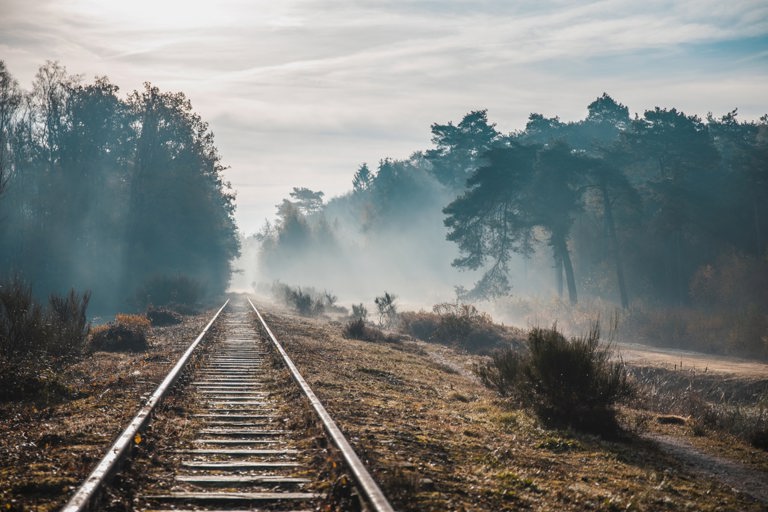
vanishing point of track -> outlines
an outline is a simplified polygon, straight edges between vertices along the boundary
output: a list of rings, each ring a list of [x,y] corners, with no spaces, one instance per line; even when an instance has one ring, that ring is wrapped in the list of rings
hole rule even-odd
[[[313,484],[320,470],[312,467],[313,457],[297,446],[296,440],[302,433],[289,428],[284,416],[287,405],[284,394],[274,392],[273,355],[277,353],[320,422],[328,440],[338,451],[345,467],[352,478],[364,509],[376,512],[389,512],[393,509],[336,424],[307,384],[252,302],[235,304],[225,303],[187,350],[61,512],[78,512],[95,509],[104,490],[131,452],[161,401],[173,390],[174,386],[213,325],[223,332],[218,341],[207,347],[207,355],[191,373],[191,388],[183,391],[188,403],[184,406],[195,426],[194,439],[166,441],[160,449],[172,453],[154,454],[174,462],[164,482],[134,490],[133,509],[159,512],[203,510],[229,511],[262,510],[315,510],[324,498]],[[256,314],[260,325],[257,330],[251,312]]]

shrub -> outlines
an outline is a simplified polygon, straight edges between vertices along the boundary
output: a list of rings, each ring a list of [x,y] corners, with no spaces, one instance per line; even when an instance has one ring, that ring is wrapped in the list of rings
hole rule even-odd
[[[48,306],[44,307],[33,298],[31,287],[21,279],[17,277],[0,283],[0,357],[9,363],[35,359],[41,356],[45,358],[55,357],[64,359],[76,356],[82,352],[89,329],[86,312],[90,297],[89,291],[81,295],[72,290],[65,297],[53,294],[49,297]]]
[[[368,315],[368,311],[366,307],[361,303],[357,305],[352,305],[352,318],[356,320],[362,320],[364,323],[367,319]]]
[[[280,301],[293,309],[302,316],[317,316],[322,314],[327,311],[347,315],[347,309],[336,305],[338,297],[327,291],[321,293],[310,287],[303,289],[299,287],[291,287],[276,280],[271,287],[272,294]]]
[[[396,296],[387,292],[385,292],[383,296],[379,296],[374,299],[379,313],[379,322],[382,327],[392,327],[397,321],[398,316],[397,309],[395,304]]]
[[[549,426],[568,426],[593,432],[610,433],[616,430],[615,416],[613,406],[620,399],[628,396],[631,390],[623,363],[610,361],[612,351],[609,345],[601,345],[599,327],[597,322],[586,336],[567,339],[555,328],[549,329],[534,328],[529,332],[525,352],[518,352],[509,350],[496,353],[489,362],[476,368],[476,372],[483,383],[504,395],[516,395],[527,405],[532,407],[542,421]]]
[[[53,398],[66,395],[67,389],[57,381],[60,374],[57,370],[63,363],[81,355],[84,348],[89,327],[86,316],[90,293],[81,294],[71,291],[66,296],[51,295],[46,308],[37,302],[32,295],[31,287],[20,278],[16,277],[0,282],[0,400],[14,400],[31,398],[48,402]]]
[[[161,326],[176,325],[182,322],[182,318],[180,314],[167,308],[151,306],[147,308],[146,316],[152,326]]]
[[[130,314],[116,314],[115,322],[95,328],[92,333],[91,340],[91,346],[93,350],[113,352],[138,352],[147,350],[149,346],[146,336],[151,326],[150,322],[145,316]]]
[[[199,281],[184,275],[169,276],[165,275],[158,275],[148,279],[136,292],[136,302],[141,309],[151,305],[156,306],[169,306],[181,312],[186,311],[193,312],[192,308],[197,305],[203,296],[204,288]]]
[[[49,344],[48,352],[58,356],[76,355],[82,352],[90,328],[86,313],[90,297],[90,292],[85,292],[82,296],[72,290],[65,296],[51,295],[49,299],[49,309],[50,325],[53,331]]]
[[[380,341],[395,342],[400,341],[395,337],[386,335],[384,332],[376,328],[366,324],[365,320],[357,318],[350,321],[346,324],[343,330],[343,336],[346,338],[373,342]]]
[[[401,326],[406,333],[426,341],[458,346],[466,350],[477,352],[482,352],[497,347],[517,344],[520,337],[519,333],[499,325],[494,324],[489,316],[478,311],[475,306],[469,304],[451,303],[442,303],[434,306],[432,313],[421,311],[417,313],[407,312],[400,314]]]
[[[521,370],[524,360],[520,352],[509,348],[505,348],[494,351],[490,356],[490,360],[476,365],[473,370],[480,380],[485,386],[494,390],[502,396],[511,396],[521,389]]]
[[[601,346],[599,326],[596,322],[587,335],[567,340],[556,328],[548,329],[535,328],[530,331],[527,342],[528,360],[523,366],[524,379],[536,412],[545,423],[557,425],[567,425],[588,430],[603,431],[615,428],[613,405],[620,399],[629,395],[630,388],[624,363],[610,361],[612,353],[610,346]]]
[[[10,362],[18,360],[29,354],[40,351],[44,344],[42,340],[46,338],[44,312],[43,307],[33,299],[31,287],[17,277],[0,283],[0,354],[2,358]]]
[[[151,322],[147,317],[143,315],[118,313],[115,318],[115,322],[116,324],[132,330],[139,331],[146,334],[151,327]]]
[[[105,328],[96,330],[92,336],[92,346],[93,350],[110,352],[139,352],[144,351],[148,348],[148,344],[145,332],[124,325],[114,324],[110,324]]]

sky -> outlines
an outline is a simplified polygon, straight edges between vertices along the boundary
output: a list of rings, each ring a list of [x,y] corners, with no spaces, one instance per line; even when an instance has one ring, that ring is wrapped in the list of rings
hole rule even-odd
[[[635,114],[659,105],[702,116],[712,111],[718,117],[738,107],[740,119],[756,119],[768,112],[768,3],[763,0],[598,1],[424,0],[213,0],[201,1],[135,0],[128,2],[96,0],[0,0],[0,57],[24,89],[29,89],[37,69],[48,60],[56,60],[87,81],[104,74],[126,94],[148,81],[166,91],[183,91],[211,128],[237,198],[237,221],[243,235],[255,233],[295,185],[324,191],[328,198],[349,191],[353,174],[363,161],[374,167],[384,157],[403,158],[431,146],[430,124],[460,121],[471,110],[488,109],[488,117],[504,133],[523,128],[531,111],[571,121],[584,118],[587,105],[605,91]]]

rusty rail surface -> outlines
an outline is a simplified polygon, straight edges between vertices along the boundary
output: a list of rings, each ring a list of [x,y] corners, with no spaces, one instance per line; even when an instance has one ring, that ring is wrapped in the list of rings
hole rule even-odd
[[[258,310],[250,299],[247,299],[268,335],[272,343],[283,359],[290,372],[293,379],[300,387],[321,420],[324,428],[331,441],[340,451],[364,499],[374,512],[394,512],[393,508],[369,472],[318,398],[311,389],[271,330]]]
[[[94,505],[94,501],[105,482],[118,468],[129,453],[135,437],[144,427],[148,422],[152,413],[169,391],[181,373],[192,354],[220,314],[230,301],[228,299],[216,313],[198,336],[190,345],[162,382],[104,456],[82,485],[78,489],[66,505],[62,508],[60,512],[80,512],[88,510]]]

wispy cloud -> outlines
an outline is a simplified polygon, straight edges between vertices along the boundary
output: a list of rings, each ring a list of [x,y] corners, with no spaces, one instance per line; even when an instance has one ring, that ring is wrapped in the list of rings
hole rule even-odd
[[[283,0],[279,2],[238,0],[176,2],[160,0],[135,0],[131,2],[0,0],[0,55],[23,84],[29,84],[38,66],[48,59],[58,59],[73,72],[90,76],[106,74],[126,91],[150,81],[165,89],[184,90],[213,129],[235,187],[241,184],[239,221],[247,233],[257,228],[282,195],[295,185],[324,189],[328,195],[344,191],[357,164],[387,156],[402,157],[429,145],[429,123],[456,120],[470,109],[489,108],[491,117],[504,131],[520,128],[531,110],[572,120],[583,115],[587,104],[605,90],[637,112],[658,105],[675,106],[691,113],[724,112],[738,106],[747,117],[757,117],[765,111],[764,87],[768,80],[768,5],[764,1],[664,0],[559,1],[453,0]]]

